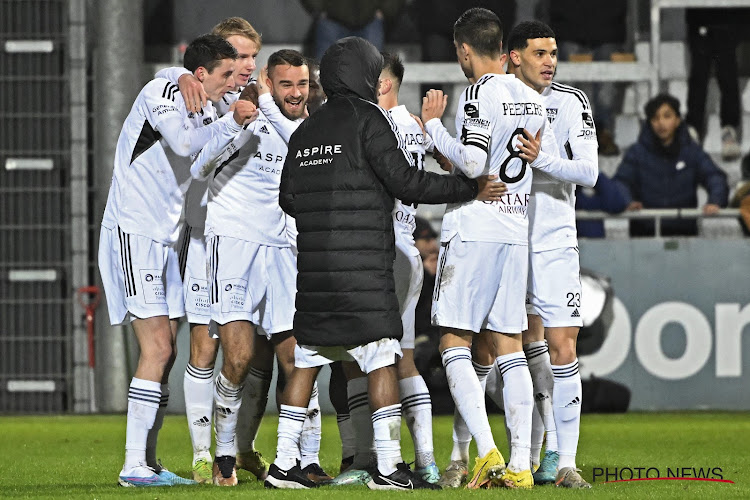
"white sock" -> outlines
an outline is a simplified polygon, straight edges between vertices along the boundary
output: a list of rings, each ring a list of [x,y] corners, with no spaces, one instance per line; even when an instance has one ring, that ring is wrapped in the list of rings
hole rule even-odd
[[[373,447],[373,437],[372,416],[369,404],[367,377],[361,377],[347,381],[348,403],[352,425],[354,433],[355,449],[354,455],[355,457],[353,467],[356,469],[363,469],[369,465]]]
[[[556,423],[559,458],[558,470],[567,467],[575,467],[575,460],[579,436],[582,394],[581,378],[578,367],[578,359],[568,365],[552,365],[554,377],[553,402],[555,423]]]
[[[167,409],[169,398],[169,388],[168,384],[161,384],[161,394],[159,407],[156,414],[153,426],[149,431],[147,436],[146,459],[147,465],[159,471],[161,467],[157,460],[156,452],[158,436],[159,432],[162,428]]]
[[[544,440],[545,432],[544,424],[538,410],[535,405],[532,411],[532,421],[531,440],[530,457],[532,466],[539,466],[541,459],[541,451]]]
[[[355,444],[354,431],[349,412],[345,414],[336,414],[339,432],[342,445],[342,460],[353,457],[355,453]]]
[[[272,375],[272,371],[265,371],[251,367],[245,381],[242,393],[242,402],[238,414],[238,423],[235,434],[238,453],[247,453],[254,450],[254,444],[267,404]]]
[[[487,416],[484,397],[484,392],[477,375],[472,365],[471,352],[468,347],[452,347],[444,350],[441,355],[452,396],[459,412],[476,442],[479,456],[483,457],[496,447]]]
[[[496,362],[487,376],[485,392],[500,409],[505,413],[505,405],[503,393],[504,387],[503,380]],[[511,449],[511,433],[508,424],[508,420],[504,417],[503,421],[506,435],[506,441],[509,452]]]
[[[301,463],[300,465],[302,469],[311,464],[320,464],[319,454],[321,441],[321,414],[319,402],[317,381],[313,387],[309,404],[307,409],[305,422],[301,433],[300,442]]]
[[[546,451],[557,451],[557,439],[555,423],[552,407],[552,394],[554,383],[550,362],[548,347],[546,341],[536,341],[523,346],[532,379],[535,404],[543,424],[543,430],[532,431],[532,435],[536,437],[537,441],[532,437],[532,449],[537,446],[541,449],[542,441],[545,430],[547,436]]]
[[[432,407],[429,391],[421,375],[399,380],[399,387],[401,399],[402,412],[414,443],[416,468],[423,468],[435,462],[432,431]]]
[[[198,457],[210,459],[211,438],[214,395],[214,385],[213,368],[198,368],[188,363],[184,376],[183,384],[187,421],[193,448],[194,461]]]
[[[126,428],[125,459],[123,470],[127,470],[136,466],[146,464],[146,457],[147,441],[149,430],[153,427],[159,407],[161,398],[161,384],[158,382],[135,378],[131,380],[128,396],[128,407]]]
[[[307,408],[297,407],[281,404],[280,411],[278,429],[278,439],[276,455],[274,462],[280,469],[286,471],[295,466],[300,458],[299,445],[300,437],[306,417]]]
[[[375,448],[377,456],[378,470],[381,474],[386,476],[391,474],[397,470],[397,464],[404,462],[401,456],[400,443],[401,409],[401,404],[396,404],[377,409],[372,415],[372,423]]]
[[[514,472],[519,472],[530,468],[531,425],[533,408],[533,387],[526,359],[523,351],[499,356],[496,361],[503,379],[506,423],[511,433],[511,450],[508,468]]]
[[[221,371],[216,379],[214,392],[215,414],[215,438],[216,444],[215,457],[224,456],[236,456],[235,434],[237,425],[237,417],[241,403],[241,397],[242,385],[232,384]]]

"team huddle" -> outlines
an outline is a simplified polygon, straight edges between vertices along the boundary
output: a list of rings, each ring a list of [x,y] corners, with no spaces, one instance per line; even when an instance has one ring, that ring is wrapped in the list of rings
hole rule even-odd
[[[576,350],[582,300],[574,207],[576,185],[594,186],[598,174],[597,145],[588,98],[578,89],[552,82],[557,60],[556,36],[547,25],[532,20],[513,27],[504,53],[502,23],[492,11],[473,7],[455,21],[454,36],[458,61],[470,84],[459,97],[454,138],[441,123],[448,99],[441,91],[431,89],[423,99],[420,120],[397,101],[405,69],[400,59],[355,36],[332,44],[319,63],[287,48],[271,54],[256,81],[251,79],[262,38],[245,19],[230,17],[187,45],[183,68],[164,68],[141,90],[122,128],[100,237],[99,262],[111,323],[133,325],[141,356],[129,389],[124,465],[118,477],[121,486],[237,485],[237,468],[249,470],[269,488],[312,488],[322,485],[366,484],[370,489],[524,488],[553,483],[560,487],[590,488],[576,467],[582,393]],[[416,206],[446,203],[431,316],[441,333],[440,350],[455,406],[451,462],[441,471],[434,457],[430,392],[414,364],[415,310],[423,279],[422,262],[414,240]],[[193,479],[180,478],[157,461],[156,446],[169,398],[168,377],[175,359],[178,321],[185,316],[190,326],[190,354],[183,385],[193,456]],[[330,387],[342,444],[340,473],[332,476],[320,466],[321,421],[317,379],[323,365],[330,365]],[[268,401],[274,362],[278,363],[278,439],[275,459],[270,465],[253,445]],[[505,409],[510,455],[507,463],[496,447],[485,407],[485,393]],[[404,463],[399,445],[402,416],[416,446],[414,470]],[[449,176],[424,171],[425,155],[432,154]],[[469,445],[473,438],[479,451],[470,475]],[[213,375],[220,345],[223,357],[218,375]]]

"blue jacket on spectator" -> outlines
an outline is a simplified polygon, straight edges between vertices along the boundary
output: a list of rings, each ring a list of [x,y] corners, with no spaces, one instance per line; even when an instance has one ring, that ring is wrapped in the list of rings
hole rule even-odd
[[[694,208],[698,207],[697,188],[700,184],[708,191],[708,203],[723,207],[727,207],[728,195],[727,176],[701,147],[691,139],[684,123],[679,125],[675,139],[669,147],[664,147],[661,143],[648,122],[643,125],[637,142],[628,149],[613,178],[627,188],[624,193],[628,202],[641,201],[644,209],[653,208]],[[662,236],[697,235],[697,221],[693,219],[663,219],[661,230]],[[654,221],[649,219],[641,220],[630,220],[630,236],[650,236],[654,234]]]
[[[604,211],[608,213],[615,214],[623,212],[628,204],[621,186],[601,172],[593,189],[577,186],[575,210]],[[603,220],[578,220],[576,223],[578,236],[588,238],[601,238],[606,237]]]

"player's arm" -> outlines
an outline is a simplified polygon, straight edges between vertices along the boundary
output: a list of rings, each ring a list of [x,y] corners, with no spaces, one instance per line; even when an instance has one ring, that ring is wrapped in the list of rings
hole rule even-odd
[[[407,204],[418,203],[434,204],[445,203],[455,203],[469,201],[476,198],[484,200],[498,200],[506,189],[503,183],[491,182],[495,179],[484,175],[478,179],[468,179],[464,177],[442,175],[414,168],[414,160],[394,131],[398,129],[388,114],[379,107],[377,112],[365,118],[362,128],[362,142],[365,156],[377,177],[382,181],[389,193]]]
[[[598,175],[598,149],[595,131],[591,112],[576,101],[577,106],[569,106],[567,110],[566,121],[569,126],[567,130],[567,147],[569,158],[560,157],[552,129],[545,118],[544,128],[549,131],[550,137],[545,140],[546,130],[542,138],[541,150],[533,158],[534,138],[524,130],[524,136],[519,138],[520,142],[519,146],[520,156],[530,162],[530,166],[539,170],[561,181],[574,183],[587,187],[593,187],[596,183]]]
[[[196,113],[205,107],[208,101],[208,97],[201,82],[188,70],[183,67],[168,67],[160,70],[156,73],[155,78],[164,78],[177,85],[184,99],[188,111]]]
[[[249,106],[235,111],[234,113],[203,127],[196,128],[184,115],[184,111],[169,97],[168,89],[172,84],[161,79],[148,83],[144,98],[146,108],[145,112],[152,127],[160,133],[175,154],[186,157],[198,152],[209,140],[218,135],[233,137],[247,120],[254,119],[253,112],[257,117],[257,112],[252,104],[248,103]]]
[[[296,211],[294,206],[295,194],[292,170],[292,164],[294,160],[293,155],[287,153],[281,176],[279,195],[279,204],[282,210],[289,216],[296,218]]]
[[[243,128],[232,127],[228,133],[218,134],[206,143],[191,165],[191,177],[198,179],[206,179],[219,167],[232,160],[240,149],[249,141],[253,134],[253,129],[247,122]],[[233,115],[226,115],[220,120],[231,119],[238,113],[242,116],[255,109],[253,104],[248,101],[238,100]],[[257,116],[257,110],[254,115]]]
[[[476,178],[484,172],[488,155],[491,132],[490,121],[477,119],[469,122],[465,120],[460,142],[451,136],[442,124],[440,120],[447,104],[447,96],[443,95],[442,91],[430,89],[423,99],[422,116],[426,129],[436,147],[453,165],[470,178]],[[459,102],[459,111],[462,107]]]
[[[260,109],[286,143],[288,144],[291,136],[299,126],[300,122],[287,119],[281,112],[272,97],[267,80],[267,67],[264,67],[261,71],[257,84],[258,94],[258,103]]]

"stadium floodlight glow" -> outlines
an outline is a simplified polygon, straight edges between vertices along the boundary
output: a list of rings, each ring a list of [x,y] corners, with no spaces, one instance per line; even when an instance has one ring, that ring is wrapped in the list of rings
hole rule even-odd
[[[57,271],[53,269],[42,269],[40,270],[10,270],[8,276],[8,280],[12,282],[51,282],[57,280]]]
[[[53,160],[48,158],[7,158],[5,162],[5,170],[43,170],[48,171],[54,168]]]
[[[8,392],[54,392],[56,388],[54,380],[9,380],[6,387]]]
[[[55,49],[52,40],[7,40],[4,45],[5,52],[10,53],[51,53]]]

